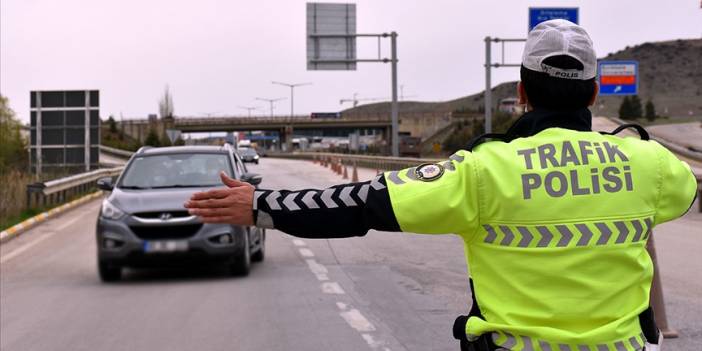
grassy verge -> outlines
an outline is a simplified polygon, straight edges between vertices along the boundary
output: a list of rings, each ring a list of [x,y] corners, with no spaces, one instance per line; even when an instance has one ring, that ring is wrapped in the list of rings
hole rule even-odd
[[[4,230],[13,226],[36,215],[45,211],[44,209],[28,209],[30,210],[25,210],[16,215],[0,219],[0,230]]]

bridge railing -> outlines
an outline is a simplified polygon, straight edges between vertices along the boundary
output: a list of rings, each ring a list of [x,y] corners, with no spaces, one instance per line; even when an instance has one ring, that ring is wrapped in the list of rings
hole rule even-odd
[[[40,182],[27,185],[26,194],[27,194],[26,205],[27,209],[36,208],[45,208],[64,203],[75,196],[93,191],[96,187],[96,181],[101,178],[118,176],[125,167],[113,167],[115,168],[100,169],[45,182]]]
[[[350,117],[343,116],[336,118],[313,118],[307,115],[301,116],[275,116],[229,117],[225,116],[219,117],[210,117],[206,118],[198,117],[178,117],[175,121],[176,125],[185,126],[183,125],[240,124],[280,124],[303,123],[331,123],[329,124],[348,122],[385,122],[390,121],[390,115],[378,114],[376,115],[369,115]]]

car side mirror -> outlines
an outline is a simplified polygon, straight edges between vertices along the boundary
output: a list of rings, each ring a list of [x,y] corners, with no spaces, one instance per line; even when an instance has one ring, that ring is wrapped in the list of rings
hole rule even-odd
[[[262,181],[262,177],[260,174],[252,173],[245,173],[241,175],[241,181],[246,182],[253,185],[259,185]]]
[[[111,177],[104,177],[97,180],[97,187],[102,190],[108,191],[112,191],[114,187],[114,185]]]

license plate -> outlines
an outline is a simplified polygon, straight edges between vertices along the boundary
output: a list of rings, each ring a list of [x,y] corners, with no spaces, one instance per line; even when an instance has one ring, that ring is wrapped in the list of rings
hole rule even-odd
[[[189,247],[188,242],[183,240],[164,240],[162,241],[148,241],[144,242],[144,252],[149,253],[161,253],[178,252],[187,251]]]

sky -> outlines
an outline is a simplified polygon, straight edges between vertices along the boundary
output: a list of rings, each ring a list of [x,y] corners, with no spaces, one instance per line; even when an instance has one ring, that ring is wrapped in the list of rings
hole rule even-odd
[[[359,98],[388,98],[391,92],[389,64],[360,62],[356,71],[306,71],[305,0],[205,0],[191,1],[169,0],[1,0],[0,5],[0,94],[7,96],[21,121],[28,122],[30,90],[100,89],[101,117],[142,118],[158,111],[158,101],[167,85],[173,96],[176,116],[247,115],[242,106],[261,106],[253,115],[269,115],[269,104],[254,98],[288,98],[276,104],[275,115],[290,114],[290,89],[270,83],[274,80],[291,83],[312,82],[295,90],[295,114],[338,111],[351,105],[338,102],[357,93]],[[643,42],[702,37],[702,11],[699,0],[598,0],[576,1],[474,0],[357,0],[357,33],[380,33],[394,31],[398,33],[398,80],[406,100],[443,101],[479,92],[484,89],[484,37],[522,38],[526,36],[528,7],[580,7],[580,24],[591,34],[598,57]],[[358,58],[376,58],[377,42],[372,39],[358,39]],[[493,85],[518,79],[518,68],[493,69]],[[508,63],[520,63],[522,44],[507,45],[505,57]],[[493,61],[501,59],[499,47],[493,47]],[[383,43],[382,56],[389,54],[389,43]]]

